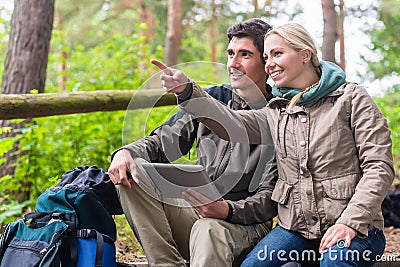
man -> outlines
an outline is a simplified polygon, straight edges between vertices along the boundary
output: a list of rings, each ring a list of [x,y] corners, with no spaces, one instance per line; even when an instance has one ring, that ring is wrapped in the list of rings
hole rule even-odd
[[[114,154],[109,170],[110,178],[116,186],[125,215],[136,236],[143,248],[150,266],[185,266],[185,260],[190,260],[190,266],[230,266],[240,263],[242,257],[266,234],[271,230],[271,220],[276,214],[276,204],[271,201],[271,194],[276,181],[276,169],[274,164],[268,164],[272,152],[262,146],[228,142],[219,138],[195,118],[184,112],[180,111],[161,126],[153,131],[151,135],[123,147]],[[209,94],[233,109],[262,108],[271,96],[264,69],[263,52],[263,40],[265,33],[272,27],[260,19],[251,19],[231,26],[227,32],[229,42],[227,50],[227,68],[231,84],[211,87],[207,90]],[[148,190],[149,181],[139,173],[136,167],[137,157],[152,162],[172,162],[188,152],[195,140],[198,157],[198,164],[205,166],[207,173],[212,180],[217,180],[225,194],[223,200],[211,201],[191,189],[184,195],[184,199],[177,199],[163,202]],[[188,207],[187,203],[194,204],[199,202],[203,205]]]

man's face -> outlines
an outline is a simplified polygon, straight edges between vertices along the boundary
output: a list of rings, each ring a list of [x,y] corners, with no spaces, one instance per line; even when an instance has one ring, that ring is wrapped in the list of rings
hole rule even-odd
[[[266,76],[264,69],[264,64],[261,59],[261,54],[260,52],[253,43],[253,40],[248,37],[236,38],[238,37],[233,37],[228,46],[227,51],[228,58],[227,67],[232,87],[237,90],[238,94],[244,97],[249,93],[245,92],[255,88],[254,84],[263,92],[265,93]]]

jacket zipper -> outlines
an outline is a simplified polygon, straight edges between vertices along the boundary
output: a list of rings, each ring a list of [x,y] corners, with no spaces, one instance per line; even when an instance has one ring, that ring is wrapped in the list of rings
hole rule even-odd
[[[231,142],[229,142],[224,151],[221,161],[220,161],[216,172],[215,173],[215,179],[217,179],[222,173],[225,169],[229,161],[230,156],[233,150],[233,146]],[[236,102],[234,98],[234,95],[232,95],[231,103],[226,106],[230,107],[232,110],[241,110],[244,108],[239,104],[241,103],[237,102],[240,108],[238,109],[235,107],[234,103]],[[227,153],[228,151],[229,149],[229,154]]]
[[[229,160],[232,150],[232,146],[230,142],[229,142],[224,151],[222,159],[219,164],[218,167],[218,168],[215,174],[215,179],[217,179],[222,173],[225,169]],[[229,153],[227,153],[228,151],[229,149]]]

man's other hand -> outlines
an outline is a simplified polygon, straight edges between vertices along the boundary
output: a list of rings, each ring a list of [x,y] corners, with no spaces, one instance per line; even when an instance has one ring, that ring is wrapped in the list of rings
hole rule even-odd
[[[122,149],[115,154],[108,171],[109,176],[112,182],[116,185],[123,185],[131,189],[131,185],[134,181],[137,185],[139,182],[137,175],[136,165],[129,151],[125,149]]]
[[[229,207],[228,203],[224,200],[211,201],[208,197],[192,189],[189,189],[182,193],[182,197],[197,210],[202,217],[207,218],[226,219],[229,213]]]

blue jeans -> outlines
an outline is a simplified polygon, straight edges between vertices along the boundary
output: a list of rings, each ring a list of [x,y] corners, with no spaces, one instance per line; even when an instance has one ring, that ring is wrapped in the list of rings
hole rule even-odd
[[[356,237],[352,240],[349,248],[345,248],[340,242],[331,248],[326,250],[322,255],[318,253],[320,240],[308,240],[295,232],[286,230],[279,226],[277,226],[260,241],[246,257],[241,266],[244,267],[255,267],[259,266],[278,267],[289,262],[298,262],[304,266],[320,266],[325,267],[336,266],[373,266],[377,258],[383,254],[386,242],[383,231],[374,228],[368,231],[368,237],[364,238]]]

